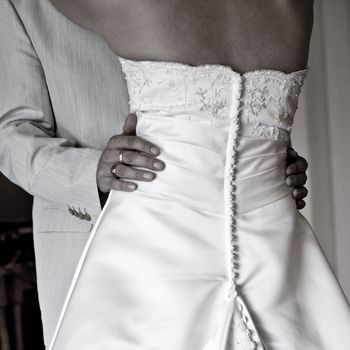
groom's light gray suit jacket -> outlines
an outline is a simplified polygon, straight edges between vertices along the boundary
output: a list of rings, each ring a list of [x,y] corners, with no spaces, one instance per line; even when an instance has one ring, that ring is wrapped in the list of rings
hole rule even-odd
[[[95,176],[98,161],[102,150],[111,136],[120,133],[129,110],[126,84],[117,58],[100,37],[75,25],[57,12],[47,0],[0,0],[0,171],[34,196],[33,221],[39,296],[46,344],[49,342],[82,249],[101,210]],[[81,218],[72,214],[73,207],[82,213]]]

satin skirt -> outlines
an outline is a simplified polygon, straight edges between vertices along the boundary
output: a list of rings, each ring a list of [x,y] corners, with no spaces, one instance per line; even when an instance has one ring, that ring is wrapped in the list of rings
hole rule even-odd
[[[297,210],[285,181],[286,142],[240,136],[237,169],[236,195],[238,207],[235,219],[239,238],[240,272],[237,278],[239,295],[230,296],[230,235],[228,227],[228,158],[230,154],[230,133],[227,125],[213,129],[206,124],[195,123],[184,119],[160,118],[139,114],[136,134],[160,146],[162,152],[159,158],[166,162],[166,168],[152,183],[140,182],[137,190],[132,193],[111,191],[106,204],[94,228],[79,264],[50,349],[59,350],[242,350],[260,349],[281,350],[337,350],[350,348],[350,315],[347,301],[330,267],[308,222]],[[256,348],[245,335],[247,331],[252,333]],[[243,327],[238,318],[245,320]]]

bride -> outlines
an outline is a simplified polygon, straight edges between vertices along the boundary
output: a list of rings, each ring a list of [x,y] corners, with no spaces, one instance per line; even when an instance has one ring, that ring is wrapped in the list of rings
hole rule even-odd
[[[313,0],[205,0],[141,1],[53,0],[54,5],[77,24],[102,34],[120,61],[127,81],[131,111],[137,115],[136,134],[160,147],[160,157],[167,167],[153,182],[141,182],[133,193],[111,191],[81,257],[49,349],[56,350],[254,350],[341,350],[350,347],[350,316],[348,304],[308,222],[296,209],[284,177],[285,159],[299,94],[308,71],[307,65],[313,13]]]

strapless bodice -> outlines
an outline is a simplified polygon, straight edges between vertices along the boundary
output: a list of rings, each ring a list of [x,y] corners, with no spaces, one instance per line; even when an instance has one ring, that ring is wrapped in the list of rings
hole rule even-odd
[[[302,70],[288,74],[273,70],[259,70],[240,74],[228,67],[220,65],[212,65],[194,66],[178,63],[143,61],[133,61],[120,58],[121,63],[128,83],[131,111],[147,111],[156,116],[170,116],[202,123],[207,123],[214,128],[218,128],[227,123],[240,111],[241,136],[253,136],[279,140],[288,140],[298,103],[298,97],[308,70]]]

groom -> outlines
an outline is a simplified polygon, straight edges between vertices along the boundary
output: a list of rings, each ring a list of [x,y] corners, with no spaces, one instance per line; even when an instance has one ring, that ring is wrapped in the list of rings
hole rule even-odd
[[[144,165],[154,172],[161,171],[164,164],[158,170],[155,165],[157,154],[151,154],[151,144],[135,136],[135,116],[129,116],[124,124],[128,111],[128,98],[124,78],[117,58],[99,36],[76,26],[56,11],[48,0],[0,0],[0,75],[1,79],[0,104],[0,170],[11,180],[34,196],[33,225],[39,297],[43,323],[45,343],[49,344],[61,308],[78,261],[93,225],[100,213],[106,195],[111,188],[118,190],[129,190],[123,181],[118,180],[111,172],[111,164],[118,162],[121,149],[129,148],[123,159],[126,164],[115,170],[119,176],[132,171],[130,165],[140,166]],[[287,168],[287,185],[298,187],[292,191],[300,209],[304,204],[302,198],[306,196],[305,181],[306,162],[291,151],[288,161],[293,164]],[[143,172],[134,171],[133,176],[138,180],[153,181],[140,178]],[[142,158],[132,150],[145,151],[149,156]]]

